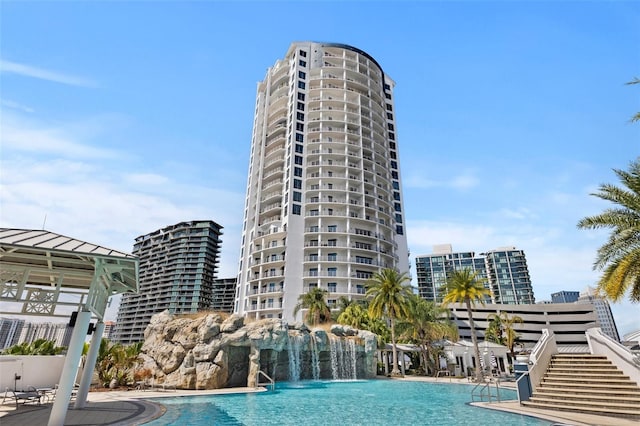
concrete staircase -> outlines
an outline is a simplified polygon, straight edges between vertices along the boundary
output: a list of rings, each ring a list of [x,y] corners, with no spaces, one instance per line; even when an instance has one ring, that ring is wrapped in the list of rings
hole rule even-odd
[[[640,387],[603,356],[587,354],[553,354],[546,374],[528,402],[523,400],[522,405],[540,409],[568,411],[599,415],[630,418],[640,420]]]

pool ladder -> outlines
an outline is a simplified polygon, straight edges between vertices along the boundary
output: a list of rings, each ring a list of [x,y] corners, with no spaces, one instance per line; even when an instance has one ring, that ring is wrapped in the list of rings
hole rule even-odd
[[[258,381],[257,385],[260,386],[264,386],[268,388],[269,384],[271,387],[271,391],[275,390],[275,381],[269,376],[264,372],[260,369],[258,372]],[[267,381],[268,382],[260,382],[260,378],[261,374]]]
[[[485,396],[488,397],[488,402],[491,403],[493,396],[491,390],[491,385],[495,383],[496,392],[495,399],[496,397],[496,402],[500,402],[500,379],[489,378],[489,381],[476,384],[472,391],[472,402],[475,402],[475,397],[479,397],[479,401],[484,401]]]

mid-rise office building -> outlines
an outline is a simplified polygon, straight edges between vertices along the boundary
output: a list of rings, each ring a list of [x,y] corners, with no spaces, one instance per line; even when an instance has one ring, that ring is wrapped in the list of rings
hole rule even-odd
[[[144,331],[153,315],[168,309],[172,314],[189,313],[211,309],[214,298],[214,287],[221,243],[222,227],[211,220],[203,220],[178,223],[136,238],[132,254],[139,257],[139,294],[124,294],[118,312],[113,340],[127,344],[144,340]]]
[[[408,273],[408,254],[402,193],[394,100],[394,83],[374,58],[362,50],[344,44],[297,42],[291,45],[284,58],[268,69],[265,79],[258,84],[244,216],[242,244],[235,312],[254,318],[269,317],[300,320],[303,310],[294,318],[293,312],[300,295],[316,287],[329,291],[328,304],[333,307],[341,296],[351,299],[364,298],[366,280],[382,268],[392,268]]]
[[[104,321],[104,326],[103,335],[102,337],[109,340],[112,340],[114,335],[115,331],[116,322],[112,321]]]
[[[424,299],[441,302],[444,296],[444,286],[454,270],[469,269],[476,273],[479,279],[485,280],[485,287],[491,291],[485,302],[490,303],[521,304],[534,304],[535,300],[524,252],[513,247],[504,247],[477,254],[471,251],[467,252],[454,252],[450,244],[435,245],[433,254],[416,256],[415,261],[416,265],[418,292]]]
[[[18,344],[25,343],[30,344],[37,340],[42,339],[55,342],[55,346],[64,347],[68,347],[70,342],[73,331],[73,327],[66,323],[52,323],[50,322],[34,323],[25,322],[21,330]]]
[[[23,327],[25,323],[25,320],[18,319],[14,318],[0,318],[0,350],[3,350],[12,346],[18,344],[19,338]]]
[[[534,304],[535,300],[531,281],[524,252],[513,247],[503,247],[483,253],[485,257],[485,262],[487,274],[487,279],[490,287],[492,300],[495,303],[510,304]]]
[[[213,296],[211,310],[219,312],[233,313],[237,283],[237,278],[222,278],[220,279],[215,279],[213,283]]]
[[[556,292],[551,294],[551,299],[552,297],[551,303],[572,303],[578,301],[580,294],[578,291],[562,291]]]
[[[587,287],[584,291],[580,293],[577,303],[586,303],[594,305],[600,327],[603,333],[619,342],[620,338],[612,311],[608,302],[606,299],[598,295],[595,289],[591,287]]]

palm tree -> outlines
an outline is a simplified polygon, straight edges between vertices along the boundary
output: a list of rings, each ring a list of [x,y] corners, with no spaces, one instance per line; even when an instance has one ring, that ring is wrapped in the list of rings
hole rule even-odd
[[[591,194],[597,197],[614,203],[615,207],[606,210],[598,215],[586,217],[579,221],[577,227],[583,229],[589,229],[612,228],[608,241],[598,249],[594,269],[604,271],[597,285],[600,293],[614,302],[620,301],[626,293],[630,293],[629,299],[633,302],[640,302],[640,156],[634,161],[630,163],[629,171],[613,170],[625,187],[619,187],[609,184],[601,184],[598,192]]]
[[[294,308],[294,317],[302,308],[307,310],[305,317],[306,322],[312,325],[316,325],[328,321],[331,317],[331,311],[325,300],[325,296],[329,293],[325,290],[315,287],[308,292],[299,296],[298,303]]]
[[[370,319],[366,309],[360,304],[356,303],[352,303],[344,309],[344,311],[338,316],[337,321],[340,324],[348,325],[360,329],[367,329]]]
[[[631,123],[640,121],[640,112],[637,112],[630,120]],[[636,77],[633,80],[625,84],[628,84],[626,85],[640,84],[640,79]]]
[[[521,336],[515,330],[514,325],[523,323],[523,319],[517,315],[509,316],[506,312],[502,312],[499,314],[494,314],[490,315],[490,322],[485,334],[485,339],[508,347],[511,355],[511,359],[515,358],[514,348],[516,340]]]
[[[457,340],[458,336],[457,326],[449,320],[449,310],[423,298],[414,294],[409,298],[409,315],[401,324],[405,330],[400,336],[417,344],[421,350],[421,364],[423,365],[425,374],[427,374],[429,369],[436,370],[435,363],[437,359],[433,345],[436,341],[447,338]]]
[[[392,343],[393,365],[391,374],[395,376],[401,375],[398,366],[398,361],[395,331],[395,321],[400,318],[406,317],[408,313],[408,300],[412,293],[408,285],[403,284],[410,280],[406,273],[400,273],[393,269],[383,269],[372,276],[367,283],[367,290],[366,295],[370,302],[368,310],[369,316],[373,318],[388,318],[390,325]]]
[[[480,355],[471,306],[478,302],[484,305],[485,296],[489,294],[489,290],[484,285],[484,280],[478,277],[477,274],[469,269],[465,269],[455,270],[447,280],[445,287],[446,294],[443,299],[443,304],[456,303],[464,303],[468,313],[470,329],[476,360],[476,370],[475,368],[476,381],[481,382],[483,379],[480,363]]]

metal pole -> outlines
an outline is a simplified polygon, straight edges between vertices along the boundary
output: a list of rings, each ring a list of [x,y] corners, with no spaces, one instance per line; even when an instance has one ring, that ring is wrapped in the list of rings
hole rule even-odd
[[[93,334],[82,375],[74,407],[76,409],[80,409],[85,407],[88,393],[93,376],[93,374],[105,326],[104,322],[100,321],[97,324]]]
[[[86,336],[91,317],[91,313],[87,311],[81,311],[78,314],[61,375],[59,385],[49,419],[48,426],[63,426],[66,416],[71,395],[74,387],[74,383]]]

